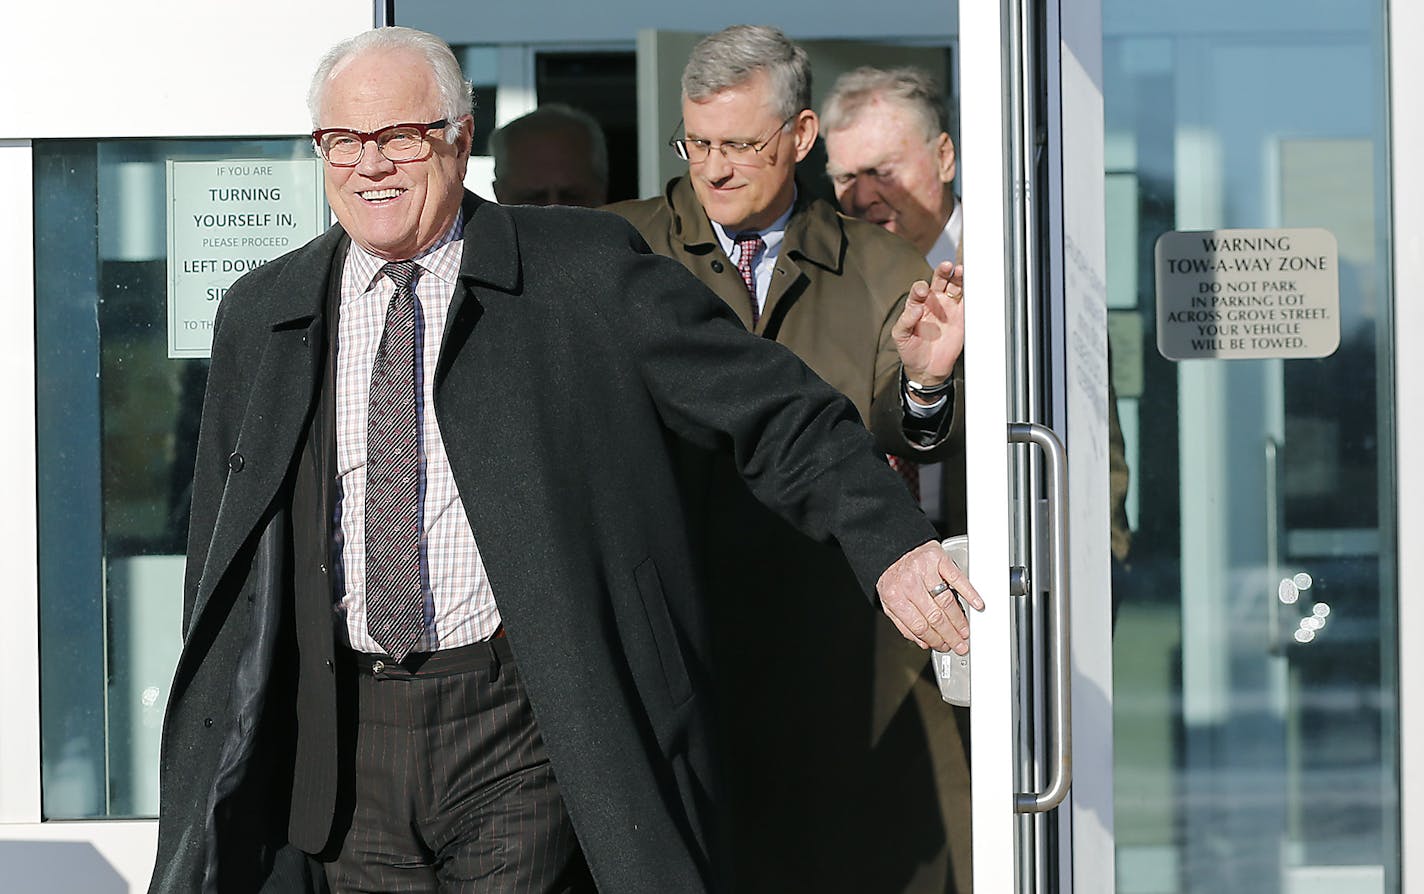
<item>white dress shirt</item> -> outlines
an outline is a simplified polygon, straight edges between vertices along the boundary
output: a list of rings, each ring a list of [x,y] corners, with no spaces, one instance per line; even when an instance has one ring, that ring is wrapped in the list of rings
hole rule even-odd
[[[753,279],[755,284],[757,312],[761,313],[764,309],[769,286],[784,239],[785,229],[795,206],[795,193],[791,204],[781,215],[766,228],[755,232],[762,240],[764,247],[753,261]],[[713,219],[712,226],[724,253],[735,266],[741,264],[740,249],[736,244],[736,237],[751,231],[730,232],[722,225]]]
[[[420,454],[421,564],[426,630],[412,651],[447,649],[487,639],[499,628],[500,618],[485,570],[450,468],[434,410],[433,380],[447,315],[453,296],[463,251],[462,220],[459,216],[436,244],[414,260],[421,269],[414,285],[416,301],[416,380]],[[367,632],[365,605],[366,562],[365,539],[366,458],[370,377],[395,284],[381,272],[385,262],[353,242],[343,267],[336,361],[336,408],[337,502],[332,549],[337,584],[335,608],[346,641],[357,651],[380,653],[384,650]]]
[[[926,260],[933,269],[942,261],[956,262],[962,241],[963,225],[962,202],[956,199],[954,209],[936,241],[926,256]]]

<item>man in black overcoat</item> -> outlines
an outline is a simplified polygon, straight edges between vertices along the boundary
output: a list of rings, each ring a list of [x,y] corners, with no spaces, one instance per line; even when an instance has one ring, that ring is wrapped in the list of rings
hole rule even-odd
[[[159,846],[151,892],[292,891],[323,885],[345,891],[699,892],[721,890],[714,752],[705,693],[713,684],[695,554],[673,457],[680,442],[730,455],[755,496],[808,535],[840,546],[864,588],[906,637],[925,647],[967,650],[967,627],[949,586],[983,607],[967,580],[946,557],[850,404],[780,346],[749,336],[723,303],[673,261],[652,255],[633,229],[614,216],[573,209],[503,208],[462,190],[470,143],[469,88],[447,46],[429,34],[387,27],[341,43],[319,65],[310,98],[329,199],[341,226],[236,282],[219,308],[196,466],[185,594],[185,638],[164,723]],[[948,371],[962,347],[962,317],[944,282],[918,285],[907,310],[908,345]],[[815,638],[814,613],[784,635]]]

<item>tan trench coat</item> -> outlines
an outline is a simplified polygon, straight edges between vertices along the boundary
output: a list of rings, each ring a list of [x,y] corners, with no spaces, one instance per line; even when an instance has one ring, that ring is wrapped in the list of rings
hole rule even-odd
[[[937,894],[970,891],[968,766],[958,724],[926,673],[927,655],[905,641],[879,611],[867,612],[840,594],[854,586],[841,564],[776,524],[762,524],[761,512],[732,481],[709,483],[707,538],[714,649],[722,658],[714,671],[724,688],[721,703],[733,807],[728,833],[735,845],[737,892],[821,891],[890,894]],[[886,452],[944,461],[962,503],[964,472],[962,442],[963,366],[956,369],[953,411],[925,448],[903,435],[899,360],[891,333],[912,281],[929,277],[930,268],[910,244],[872,224],[842,216],[824,201],[799,199],[790,220],[756,332],[785,345],[854,403]],[[678,178],[657,198],[615,204],[609,208],[634,224],[656,252],[678,259],[752,326],[748,293],[686,178]],[[801,643],[784,631],[809,605],[843,608],[827,629]]]

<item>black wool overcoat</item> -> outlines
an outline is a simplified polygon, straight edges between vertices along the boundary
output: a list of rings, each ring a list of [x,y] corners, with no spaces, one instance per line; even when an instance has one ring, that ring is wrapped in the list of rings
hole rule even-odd
[[[685,445],[730,456],[754,495],[809,536],[840,545],[870,599],[877,576],[899,556],[935,535],[879,454],[851,404],[779,344],[749,335],[725,304],[675,261],[651,254],[634,228],[611,214],[576,209],[503,207],[466,194],[463,259],[435,375],[435,408],[450,464],[576,831],[600,890],[617,894],[715,891],[717,874],[715,752],[708,715],[709,649],[696,552],[680,490],[678,454]],[[272,879],[296,878],[284,849],[292,779],[292,734],[305,712],[272,724],[276,705],[288,704],[299,674],[319,673],[289,632],[293,583],[292,524],[291,481],[316,398],[324,348],[324,303],[347,236],[338,228],[246,275],[230,289],[219,310],[197,456],[185,592],[185,641],[171,690],[162,743],[160,841],[151,892],[287,890]],[[786,636],[815,636],[813,616]]]

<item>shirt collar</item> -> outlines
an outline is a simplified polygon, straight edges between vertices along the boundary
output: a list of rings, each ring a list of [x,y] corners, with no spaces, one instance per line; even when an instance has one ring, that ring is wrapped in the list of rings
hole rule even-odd
[[[796,205],[798,191],[794,186],[792,201],[785,211],[765,229],[755,231],[762,239],[764,244],[768,250],[779,244],[784,235],[785,229]],[[735,244],[735,237],[753,231],[742,231],[730,232],[719,222],[711,221],[719,243],[726,255],[730,258]]]
[[[431,274],[447,284],[453,285],[458,274],[460,259],[463,248],[463,212],[459,211],[450,226],[434,244],[411,260],[415,261],[422,270],[422,275]],[[361,288],[356,294],[361,294],[370,289],[380,275],[387,261],[371,253],[353,240],[348,255],[348,273],[354,282],[361,283]]]
[[[943,261],[957,262],[958,253],[962,238],[963,227],[962,204],[957,198],[954,209],[949,218],[926,257],[929,264],[933,268]]]

